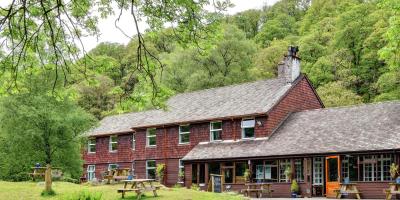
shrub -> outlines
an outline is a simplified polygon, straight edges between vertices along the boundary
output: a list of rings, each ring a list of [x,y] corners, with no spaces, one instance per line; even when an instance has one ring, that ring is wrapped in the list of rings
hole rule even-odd
[[[55,191],[51,189],[52,190],[48,191],[45,190],[41,192],[41,196],[45,196],[43,197],[48,196],[52,196],[56,195]]]
[[[157,164],[157,166],[156,170],[157,176],[159,179],[160,183],[163,183],[164,177],[165,168],[165,164],[163,163],[159,164]]]
[[[61,179],[61,181],[73,183],[78,184],[79,182],[79,180],[72,178],[68,176],[63,176]]]
[[[299,191],[299,186],[296,180],[293,180],[291,184],[291,192],[293,192],[298,193]]]
[[[182,188],[182,185],[178,183],[174,185],[173,188]]]
[[[191,189],[196,191],[200,191],[200,188],[198,184],[192,184],[191,187]]]
[[[97,193],[99,192],[93,193],[86,191],[82,191],[78,193],[76,193],[68,197],[67,200],[101,200],[102,196],[102,193]]]

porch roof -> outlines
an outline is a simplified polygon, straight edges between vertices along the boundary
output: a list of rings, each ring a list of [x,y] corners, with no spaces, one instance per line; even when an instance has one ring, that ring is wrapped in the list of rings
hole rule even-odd
[[[229,142],[213,143],[205,143],[199,144],[190,151],[182,160],[200,160],[255,157],[261,157],[284,156],[310,154],[320,154],[342,152],[376,151],[383,150],[400,149],[400,101],[399,101],[371,104],[367,104],[349,107],[343,107],[319,109],[299,112],[291,114],[281,126],[274,132],[270,138],[263,140],[242,140]]]

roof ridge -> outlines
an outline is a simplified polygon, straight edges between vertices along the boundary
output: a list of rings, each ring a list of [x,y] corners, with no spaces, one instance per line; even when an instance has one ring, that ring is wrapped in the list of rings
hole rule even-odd
[[[203,89],[192,91],[184,92],[175,94],[174,96],[170,97],[170,99],[177,96],[189,94],[198,93],[213,90],[221,89],[225,88],[234,87],[245,85],[255,84],[256,83],[268,81],[283,80],[280,78],[276,77],[274,78],[264,79],[260,80],[250,81],[241,83],[237,83],[223,86],[217,87],[215,87]],[[283,81],[282,83],[284,83]]]
[[[348,108],[354,108],[366,106],[370,106],[384,104],[389,104],[396,103],[400,104],[400,100],[390,100],[388,101],[375,102],[367,103],[355,104],[351,105],[347,105],[332,107],[319,108],[313,109],[309,109],[296,112],[293,113],[293,114],[309,112],[321,111],[336,110]]]

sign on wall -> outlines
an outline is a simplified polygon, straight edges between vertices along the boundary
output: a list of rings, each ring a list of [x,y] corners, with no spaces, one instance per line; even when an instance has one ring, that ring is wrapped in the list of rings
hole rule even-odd
[[[214,174],[210,174],[211,178],[212,190],[212,192],[221,193],[222,191],[222,176],[220,175]]]

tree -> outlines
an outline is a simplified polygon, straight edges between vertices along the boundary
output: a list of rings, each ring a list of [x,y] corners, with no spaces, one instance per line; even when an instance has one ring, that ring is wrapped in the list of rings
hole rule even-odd
[[[71,175],[74,179],[80,177],[82,170],[82,163],[80,147],[81,143],[81,135],[95,124],[95,119],[80,108],[67,97],[56,97],[51,95],[47,92],[39,92],[26,92],[2,98],[0,102],[0,152],[8,156],[0,157],[0,179],[9,179],[20,180],[24,178],[21,174],[26,174],[35,163],[49,164],[53,166],[61,167],[64,172]]]
[[[144,69],[149,58],[157,60],[158,66],[162,68],[162,64],[157,57],[148,51],[142,30],[139,29],[138,22],[145,20],[149,26],[149,30],[161,30],[166,24],[170,24],[181,41],[196,41],[212,32],[212,24],[217,20],[214,14],[233,5],[228,1],[213,1],[214,12],[207,11],[206,7],[210,5],[209,0],[191,1],[172,0],[168,1],[137,1],[117,0],[113,1],[91,0],[68,1],[56,0],[22,1],[12,0],[8,6],[0,8],[0,41],[4,50],[9,53],[0,61],[10,63],[10,68],[2,69],[13,72],[13,78],[17,80],[20,69],[33,68],[42,69],[46,65],[56,72],[54,82],[62,73],[65,78],[70,71],[69,64],[79,59],[81,52],[79,48],[86,54],[81,38],[88,35],[99,36],[101,31],[97,28],[98,17],[105,18],[114,13],[119,14],[115,22],[118,22],[123,12],[130,12],[137,33],[134,37],[138,40],[136,51],[138,55],[137,60],[137,65],[133,67],[147,76],[154,76]],[[38,65],[32,65],[26,57],[27,54],[31,54],[40,61]]]
[[[389,10],[392,14],[389,21],[389,26],[386,33],[385,32],[384,38],[388,41],[386,45],[379,51],[380,58],[385,60],[389,64],[389,69],[384,73],[380,76],[377,82],[377,87],[380,93],[379,95],[375,97],[375,101],[390,100],[400,99],[400,42],[398,38],[400,37],[400,19],[399,15],[400,11],[400,2],[393,0],[383,0],[380,5],[380,6]]]
[[[353,92],[352,91],[347,89],[343,86],[341,82],[332,82],[318,88],[317,91],[323,102],[326,107],[332,107],[349,105],[353,105],[362,103],[361,97],[357,95]]]
[[[244,82],[250,80],[254,80],[256,77],[251,77],[250,70],[253,66],[252,62],[252,58],[255,52],[254,44],[251,40],[247,40],[244,33],[234,25],[224,25],[218,33],[217,38],[208,42],[209,47],[205,52],[199,53],[196,48],[192,48],[184,50],[178,48],[170,54],[162,56],[166,65],[166,70],[164,74],[163,80],[168,87],[178,92],[190,91],[215,87]]]

